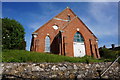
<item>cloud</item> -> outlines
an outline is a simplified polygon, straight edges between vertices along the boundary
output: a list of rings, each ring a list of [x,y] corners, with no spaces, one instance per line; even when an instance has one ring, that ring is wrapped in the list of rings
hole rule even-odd
[[[48,21],[51,19],[60,12],[63,11],[56,6],[51,3],[40,3],[36,4],[38,9],[41,9],[39,10],[41,11],[37,10],[37,12],[33,12],[35,11],[29,13],[29,12],[23,14],[26,15],[29,20],[29,22],[27,22],[27,28],[30,28],[28,29],[33,31],[28,33],[27,33],[26,37],[27,45],[26,49],[29,50],[30,50],[31,36],[32,32],[33,32],[39,28],[43,25]]]
[[[110,4],[112,3],[108,3],[104,2],[105,3],[90,3],[89,7],[90,5],[89,10],[91,14],[97,21],[101,23],[102,21],[102,23],[106,23],[107,22],[108,23],[111,19],[112,21],[112,17],[114,17],[108,14],[107,15],[107,11],[109,11],[109,9],[111,6],[115,6]],[[106,21],[103,19],[108,19]]]
[[[49,10],[47,9],[52,10],[57,9],[57,6],[51,2],[45,3],[40,3],[42,2],[38,3],[38,7],[42,8],[44,10]],[[46,7],[46,5],[47,5],[47,6]]]
[[[88,27],[97,37],[99,40],[99,47],[104,46],[102,45],[106,45],[106,47],[111,47],[111,44],[116,44],[114,45],[118,46],[118,7],[117,3],[110,3],[106,2],[98,3],[94,2],[92,3],[88,3],[88,8],[85,9],[87,9],[86,16],[82,15],[84,16],[81,16],[79,15],[81,19]]]
[[[117,7],[117,3],[109,3],[103,2],[105,3],[90,3],[89,6],[88,10],[89,16],[87,17],[83,17],[83,21],[85,21],[85,22],[96,35],[100,37],[106,36],[110,36],[111,34],[111,36],[116,35],[118,35],[118,23],[117,14],[118,16],[117,12],[118,14],[117,10],[118,12],[116,5]]]
[[[33,31],[37,30],[41,25],[39,22],[38,22],[33,23],[29,24],[29,28],[34,30]]]
[[[31,16],[31,21],[28,21],[31,23],[28,23],[28,28],[33,29],[35,31],[36,30],[43,25],[49,20],[53,17],[47,16],[49,15],[44,15],[31,13],[31,14],[28,15]]]
[[[29,13],[26,14],[29,15],[31,20],[29,24],[27,25],[30,27],[27,27],[35,30],[42,26],[43,25],[51,19],[60,12],[62,11],[60,8],[52,3],[40,3],[42,2],[38,3],[38,8],[41,10],[36,13],[35,12]],[[46,7],[46,5],[47,5],[47,6]]]

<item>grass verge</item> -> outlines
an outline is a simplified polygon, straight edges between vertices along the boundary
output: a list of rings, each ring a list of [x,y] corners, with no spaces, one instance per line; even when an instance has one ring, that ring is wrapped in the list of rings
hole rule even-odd
[[[53,63],[60,62],[75,62],[73,63],[82,62],[87,62],[85,63],[94,62],[102,62],[105,60],[99,60],[92,57],[87,56],[80,58],[70,57],[58,55],[56,55],[48,53],[43,53],[33,52],[22,50],[3,50],[2,55],[2,62],[55,62]]]

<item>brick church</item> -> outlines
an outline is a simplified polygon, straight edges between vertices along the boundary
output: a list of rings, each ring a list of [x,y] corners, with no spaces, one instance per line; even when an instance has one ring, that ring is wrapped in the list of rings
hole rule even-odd
[[[68,7],[65,9],[60,13],[56,16],[54,17],[45,24],[38,29],[34,32],[33,31],[32,38],[31,46],[30,50],[33,51],[40,52],[44,52],[56,54],[61,55],[75,57],[84,57],[86,55],[90,56],[94,56],[96,58],[100,58],[99,52],[98,49],[98,40],[97,38],[80,19],[77,15],[75,15],[73,11]]]

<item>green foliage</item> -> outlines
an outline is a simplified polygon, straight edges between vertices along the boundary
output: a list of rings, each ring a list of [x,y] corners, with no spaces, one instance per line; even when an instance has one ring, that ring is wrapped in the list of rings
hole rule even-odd
[[[25,34],[23,26],[21,24],[15,20],[7,18],[3,18],[2,21],[2,46],[3,44],[2,48],[5,49],[25,49],[26,45],[25,46],[24,35]]]
[[[23,50],[3,50],[2,57],[2,62],[75,62],[73,63],[82,62],[86,62],[84,63],[91,62],[103,62],[103,60],[98,60],[91,57],[86,56],[81,58],[70,57],[57,55],[52,54],[48,53],[43,53],[31,52]]]
[[[99,50],[101,55],[101,58],[105,60],[106,62],[110,61],[114,61],[119,55],[120,57],[120,50],[110,50],[106,48],[101,49]]]

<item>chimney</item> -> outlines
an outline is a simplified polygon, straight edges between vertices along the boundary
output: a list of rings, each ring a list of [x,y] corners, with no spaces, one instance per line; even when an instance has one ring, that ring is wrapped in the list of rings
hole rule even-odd
[[[104,48],[106,48],[105,44],[103,47]]]
[[[115,44],[111,44],[113,50],[115,48]]]

